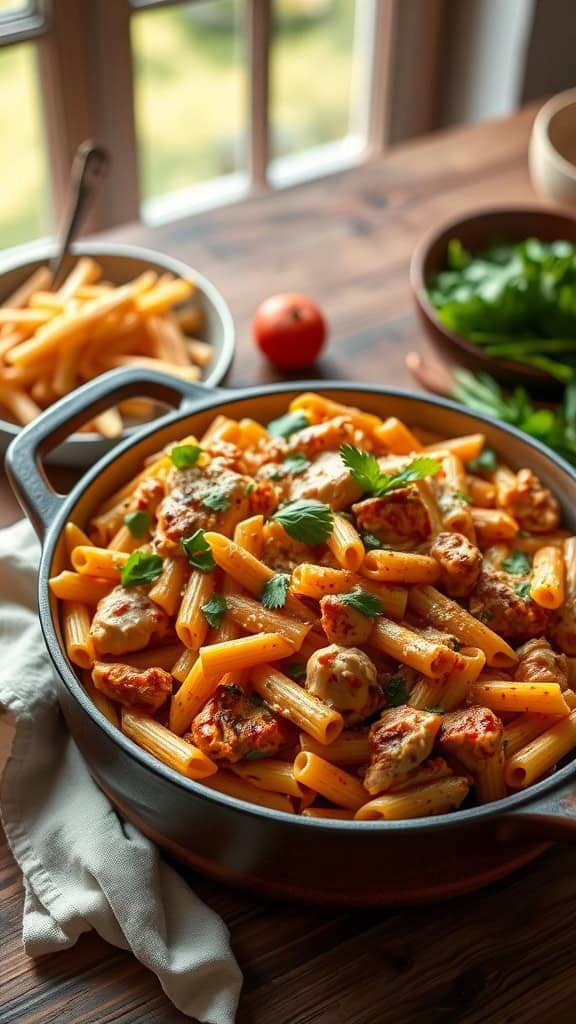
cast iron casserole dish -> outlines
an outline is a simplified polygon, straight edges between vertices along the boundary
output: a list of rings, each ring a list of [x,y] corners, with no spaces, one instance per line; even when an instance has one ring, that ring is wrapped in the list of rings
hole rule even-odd
[[[55,601],[49,595],[47,579],[64,567],[63,527],[69,518],[83,525],[99,502],[137,471],[144,457],[187,434],[200,434],[217,413],[252,417],[265,423],[283,412],[289,400],[304,390],[318,390],[317,382],[259,387],[241,391],[208,390],[150,370],[122,370],[100,377],[57,403],[13,441],[6,460],[13,489],[43,542],[39,578],[39,614],[45,642],[55,670],[59,698],[66,722],[94,777],[120,812],[160,845],[187,864],[223,881],[244,885],[273,896],[361,906],[387,905],[437,899],[471,890],[507,874],[531,860],[555,839],[576,839],[576,761],[569,761],[550,777],[520,793],[492,804],[427,819],[386,822],[331,821],[307,819],[244,803],[195,783],[160,763],[111,726],[86,695],[64,651]],[[453,436],[481,430],[512,466],[530,466],[561,501],[564,520],[576,532],[576,474],[568,464],[514,429],[500,426],[488,418],[470,414],[448,401],[367,385],[324,383],[319,390],[343,402]],[[41,458],[88,417],[123,399],[143,394],[180,407],[121,444],[89,470],[67,497],[58,496],[49,486],[41,467]]]

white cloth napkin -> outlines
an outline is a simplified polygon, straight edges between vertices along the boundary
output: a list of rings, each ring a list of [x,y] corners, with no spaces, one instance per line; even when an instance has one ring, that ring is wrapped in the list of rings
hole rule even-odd
[[[24,875],[25,893],[23,939],[26,951],[32,957],[73,946],[81,934],[92,928],[112,945],[132,951],[137,959],[156,974],[167,996],[181,1012],[210,1024],[232,1024],[243,978],[229,946],[228,931],[219,917],[202,903],[173,869],[161,860],[158,849],[133,826],[120,820],[104,794],[98,789],[65,726],[58,707],[52,673],[36,614],[36,572],[40,548],[29,524],[22,522],[0,532],[0,711],[0,752],[5,749],[5,764],[0,789],[0,812],[10,847]]]

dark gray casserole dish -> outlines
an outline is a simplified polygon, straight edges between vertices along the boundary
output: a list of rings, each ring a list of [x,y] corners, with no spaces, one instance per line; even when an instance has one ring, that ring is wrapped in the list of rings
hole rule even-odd
[[[216,878],[287,899],[371,906],[425,901],[465,892],[507,875],[536,856],[554,840],[576,840],[576,763],[571,759],[552,776],[506,800],[433,818],[392,822],[361,822],[306,819],[243,803],[182,777],[153,758],[112,727],[88,698],[64,652],[55,602],[49,595],[47,579],[64,566],[63,527],[70,518],[82,525],[102,499],[137,471],[144,457],[183,435],[202,432],[216,413],[250,416],[265,423],[282,412],[291,399],[304,390],[315,390],[378,414],[395,415],[409,423],[451,435],[482,431],[512,466],[529,465],[561,500],[565,522],[576,531],[576,475],[569,465],[517,431],[465,411],[449,401],[373,386],[315,382],[258,387],[240,391],[211,390],[150,371],[121,370],[96,379],[55,405],[14,439],[7,456],[7,470],[17,497],[41,539],[43,547],[39,576],[39,612],[44,638],[54,668],[59,697],[66,722],[93,775],[119,812],[183,862]],[[66,498],[56,494],[47,483],[40,460],[89,416],[122,399],[144,394],[179,408],[147,426],[92,467]]]

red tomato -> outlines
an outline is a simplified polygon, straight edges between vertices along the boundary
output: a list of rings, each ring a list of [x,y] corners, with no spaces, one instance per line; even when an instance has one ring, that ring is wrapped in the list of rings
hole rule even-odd
[[[318,307],[304,295],[296,294],[279,294],[266,299],[257,309],[252,324],[253,336],[261,352],[279,369],[298,369],[311,365],[320,353],[326,337],[326,325],[322,314]]]

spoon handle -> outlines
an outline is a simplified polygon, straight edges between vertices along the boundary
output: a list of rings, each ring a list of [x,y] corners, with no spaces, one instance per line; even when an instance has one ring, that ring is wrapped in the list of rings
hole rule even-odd
[[[86,214],[101,183],[106,176],[111,161],[107,149],[88,140],[81,143],[76,153],[72,167],[70,181],[70,195],[63,224],[60,233],[57,253],[50,264],[53,275],[52,289],[57,288],[63,275],[63,269],[70,246]]]

